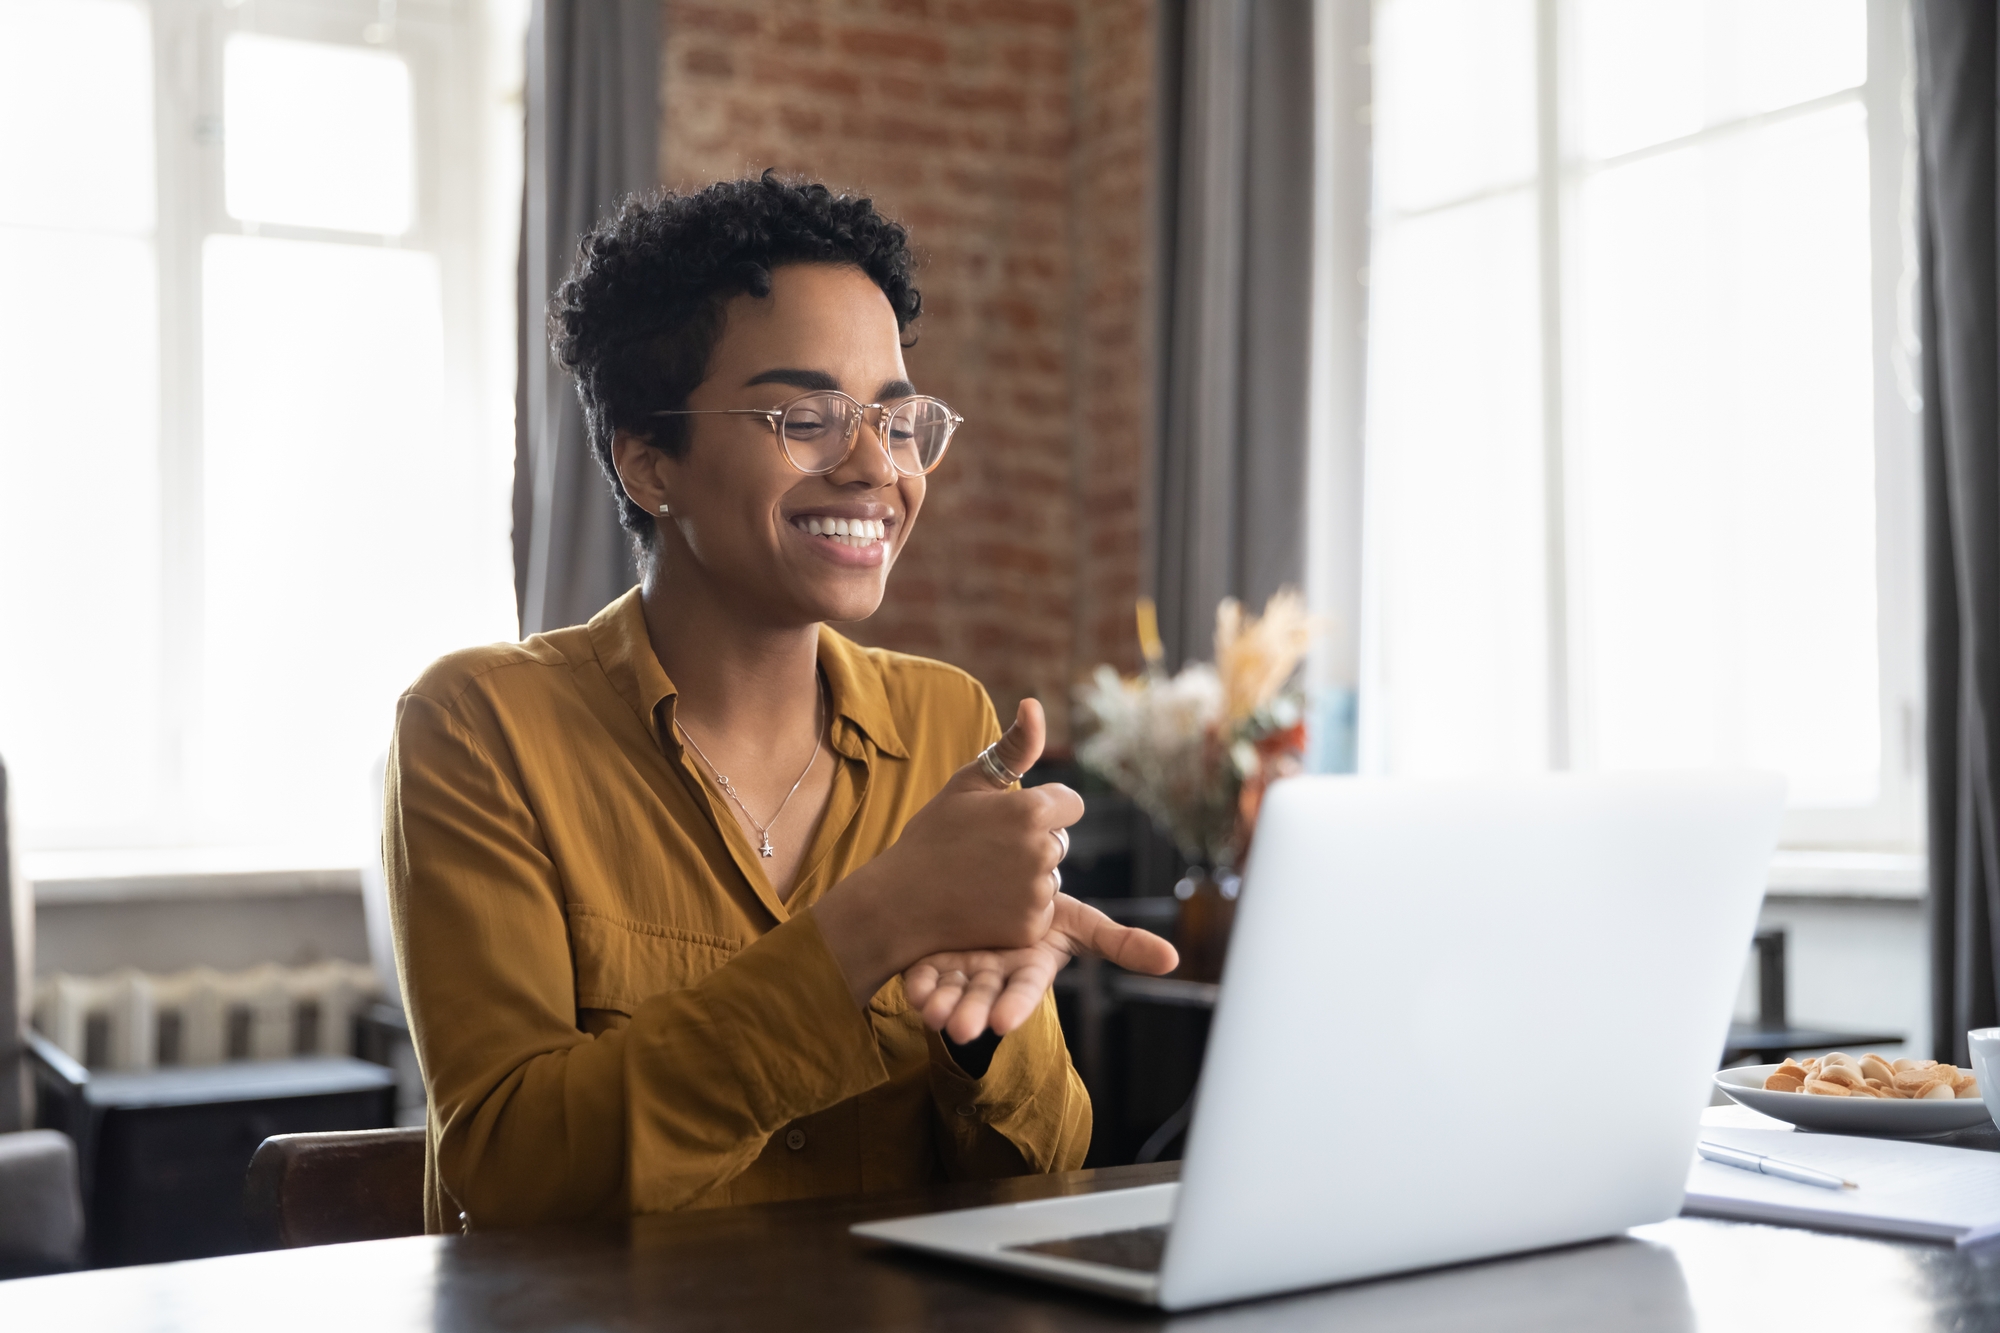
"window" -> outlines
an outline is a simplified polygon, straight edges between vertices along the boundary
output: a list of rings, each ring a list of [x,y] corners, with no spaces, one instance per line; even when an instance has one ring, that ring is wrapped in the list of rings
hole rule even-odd
[[[1905,11],[1891,0],[1379,0],[1375,36],[1375,193],[1370,288],[1362,766],[1406,773],[1755,766],[1788,774],[1790,845],[1911,848],[1921,841],[1916,427],[1910,336],[1912,147],[1906,113]]]
[[[46,868],[79,851],[101,866],[283,869],[359,863],[369,852],[368,766],[387,745],[396,693],[439,653],[515,634],[508,529],[511,464],[513,252],[519,183],[519,39],[526,5],[266,0],[0,0],[0,305],[11,313],[0,329],[0,573],[0,751],[10,766],[21,845]]]

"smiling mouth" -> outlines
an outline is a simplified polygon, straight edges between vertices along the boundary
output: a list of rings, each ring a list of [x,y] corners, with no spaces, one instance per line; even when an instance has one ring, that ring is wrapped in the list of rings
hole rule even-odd
[[[792,519],[793,526],[806,534],[839,544],[855,548],[865,548],[886,540],[886,524],[880,520],[849,519],[809,516]]]

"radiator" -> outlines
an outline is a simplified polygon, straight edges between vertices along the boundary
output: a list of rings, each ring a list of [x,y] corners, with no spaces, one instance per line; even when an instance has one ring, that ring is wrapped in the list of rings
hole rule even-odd
[[[34,1015],[35,1028],[73,1058],[94,1069],[123,1071],[351,1053],[353,1015],[377,997],[377,979],[369,966],[343,961],[328,961],[300,967],[261,966],[232,974],[205,967],[162,976],[129,969],[93,978],[57,973],[36,983]]]

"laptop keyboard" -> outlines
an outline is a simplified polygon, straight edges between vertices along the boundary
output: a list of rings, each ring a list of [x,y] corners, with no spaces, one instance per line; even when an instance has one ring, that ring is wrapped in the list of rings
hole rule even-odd
[[[1161,1267],[1168,1230],[1164,1224],[1006,1247],[1010,1249],[1111,1266],[1141,1272],[1157,1272]]]

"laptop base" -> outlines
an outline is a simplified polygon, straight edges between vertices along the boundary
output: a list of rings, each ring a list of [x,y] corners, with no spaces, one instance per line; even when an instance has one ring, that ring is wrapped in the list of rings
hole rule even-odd
[[[859,1236],[1148,1305],[1158,1304],[1158,1261],[1180,1186],[1176,1182],[1003,1205],[899,1218],[857,1225],[851,1230]],[[1132,1267],[1132,1259],[1144,1259],[1150,1247],[1154,1256],[1151,1270]],[[1106,1262],[1094,1253],[1108,1249],[1127,1262]],[[1157,1233],[1158,1239],[1125,1239],[1133,1232]]]

